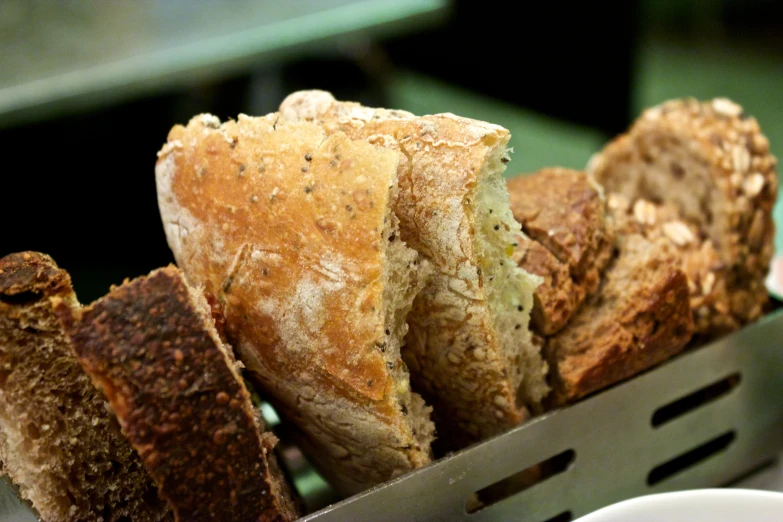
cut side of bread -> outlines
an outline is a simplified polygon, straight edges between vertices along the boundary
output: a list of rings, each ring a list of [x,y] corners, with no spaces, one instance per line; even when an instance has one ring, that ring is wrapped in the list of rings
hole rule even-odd
[[[108,522],[172,520],[171,514],[137,455],[122,434],[116,421],[107,410],[105,397],[94,387],[76,359],[52,307],[50,298],[57,298],[63,307],[77,311],[79,306],[67,273],[59,268],[49,256],[34,252],[24,252],[0,258],[0,457],[3,473],[8,476],[45,522],[84,521]]]
[[[688,278],[691,308],[693,313],[695,333],[703,340],[733,331],[741,326],[740,320],[731,312],[734,296],[727,284],[727,267],[721,260],[710,239],[704,239],[696,225],[683,220],[677,208],[672,205],[656,204],[640,198],[632,203],[619,194],[609,194],[608,199],[609,213],[619,234],[640,234],[652,241],[668,240],[679,261],[679,265]],[[747,289],[740,291],[739,298],[752,297],[748,306],[761,308],[766,299],[765,287],[758,287],[756,296]]]
[[[515,250],[514,259],[525,270],[544,278],[544,282],[537,289],[535,295],[536,304],[532,315],[534,330],[541,335],[552,335],[564,327],[587,296],[595,292],[599,285],[602,273],[612,257],[614,236],[605,214],[605,203],[601,191],[588,178],[584,172],[561,168],[545,168],[533,174],[514,177],[507,182],[513,216],[521,223],[523,233]]]
[[[774,250],[774,227],[772,211],[777,195],[776,161],[770,152],[768,140],[761,132],[755,119],[746,115],[740,106],[722,97],[702,103],[692,99],[675,100],[647,110],[632,126],[628,132],[611,142],[590,163],[588,171],[608,192],[620,194],[633,203],[640,198],[656,204],[671,204],[678,210],[681,220],[696,225],[703,240],[709,239],[726,269],[726,287],[731,296],[728,308],[737,326],[759,318],[766,300],[764,282]],[[722,333],[727,314],[706,304],[706,314],[715,317],[716,333]]]
[[[448,114],[418,117],[403,111],[368,108],[352,102],[339,102],[325,91],[301,91],[288,96],[279,109],[286,119],[315,122],[329,134],[340,133],[402,152],[398,179],[400,188],[392,205],[400,220],[401,238],[432,263],[435,273],[414,303],[403,355],[410,368],[413,384],[434,407],[440,447],[454,449],[504,431],[527,418],[527,406],[537,404],[548,391],[545,379],[546,365],[531,339],[528,325],[534,290],[540,279],[518,268],[511,257],[519,226],[511,214],[503,174],[508,157],[509,131],[497,126]]]
[[[545,351],[552,370],[553,393],[550,399],[553,406],[575,401],[589,394],[628,378],[669,358],[683,349],[693,334],[693,322],[689,304],[687,279],[668,241],[662,239],[652,242],[637,234],[618,236],[618,255],[606,271],[599,290],[588,299],[566,327],[546,342]]]
[[[215,327],[211,308],[202,294],[186,284],[176,267],[168,267],[114,288],[108,295],[88,306],[75,311],[60,301],[56,309],[80,362],[95,384],[103,391],[125,434],[175,513],[176,520],[199,521],[228,520],[240,522],[294,520],[297,516],[294,501],[276,465],[273,450],[276,440],[272,434],[263,432],[264,427],[253,406],[230,348],[223,344]]]
[[[244,116],[222,124],[212,115],[194,117],[186,127],[175,126],[159,155],[156,171],[159,206],[169,245],[189,281],[216,295],[225,310],[227,335],[255,381],[282,414],[299,429],[301,444],[323,475],[344,494],[352,494],[428,463],[434,430],[422,398],[411,392],[407,368],[399,353],[407,329],[406,316],[431,267],[402,241],[391,203],[396,194],[399,153],[361,141],[353,141],[340,132],[327,137],[321,128],[308,122],[292,123],[277,114],[256,118]]]

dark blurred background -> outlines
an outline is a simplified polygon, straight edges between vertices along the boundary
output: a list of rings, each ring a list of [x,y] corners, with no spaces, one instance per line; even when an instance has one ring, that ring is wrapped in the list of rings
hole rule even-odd
[[[783,2],[770,0],[554,2],[485,2],[458,0],[353,0],[221,1],[193,0],[83,1],[1,0],[0,5],[0,139],[5,167],[0,185],[0,255],[29,248],[49,253],[72,274],[81,301],[89,303],[125,277],[137,276],[172,261],[160,224],[155,193],[154,162],[170,127],[204,111],[225,118],[273,111],[289,91],[305,88],[327,89],[340,98],[423,113],[450,112],[491,121],[511,129],[515,151],[507,174],[512,175],[552,164],[580,168],[607,139],[622,131],[643,108],[669,98],[730,96],[757,117],[779,157],[783,150]]]

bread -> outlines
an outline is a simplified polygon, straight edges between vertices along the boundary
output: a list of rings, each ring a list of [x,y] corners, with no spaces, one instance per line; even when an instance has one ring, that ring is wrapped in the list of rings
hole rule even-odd
[[[159,205],[167,239],[176,259],[190,281],[215,294],[224,307],[227,335],[255,381],[285,418],[297,426],[303,438],[299,442],[322,473],[342,494],[352,494],[430,462],[433,428],[428,407],[410,388],[408,372],[400,357],[400,345],[407,330],[406,315],[429,270],[429,265],[399,239],[397,220],[389,205],[397,190],[398,153],[338,134],[327,137],[319,126],[306,122],[292,123],[274,113],[261,118],[244,117],[221,124],[214,116],[203,115],[171,130],[168,141],[159,154],[156,172]]]
[[[682,350],[690,339],[693,332],[693,322],[689,304],[687,279],[668,241],[663,239],[651,241],[638,234],[618,236],[618,254],[604,274],[599,290],[588,299],[564,329],[546,341],[545,350],[552,372],[551,378],[553,389],[551,405],[559,405],[571,402],[632,376],[665,360]]]
[[[768,140],[761,132],[755,119],[746,115],[740,106],[724,98],[702,103],[692,99],[675,100],[647,110],[633,125],[627,133],[611,142],[589,163],[590,174],[610,192],[617,192],[632,203],[639,199],[674,205],[683,221],[695,224],[703,239],[709,239],[725,268],[728,315],[720,306],[721,301],[704,305],[703,314],[707,322],[716,324],[714,333],[723,333],[729,324],[734,328],[760,317],[767,299],[764,281],[774,249],[774,228],[772,210],[777,195],[776,160],[770,153]]]
[[[276,463],[273,449],[277,441],[272,433],[263,433],[263,423],[252,405],[231,350],[221,342],[208,301],[196,290],[187,286],[176,268],[168,267],[114,288],[108,295],[82,309],[74,310],[62,302],[55,308],[83,368],[106,396],[125,434],[173,510],[177,521],[283,521],[297,518],[294,502]]]
[[[436,273],[414,303],[403,356],[411,371],[413,384],[434,407],[440,447],[446,450],[459,448],[469,443],[504,431],[527,418],[527,406],[537,404],[548,391],[545,381],[546,367],[537,348],[532,345],[528,326],[533,290],[540,280],[518,268],[511,258],[518,226],[510,212],[507,191],[502,175],[508,158],[509,131],[495,125],[446,114],[418,117],[403,111],[367,108],[355,103],[339,102],[325,91],[301,91],[288,96],[279,109],[286,119],[316,121],[328,134],[341,133],[402,152],[398,178],[400,189],[394,202],[402,239],[432,263]]]
[[[621,234],[638,233],[651,240],[665,239],[669,241],[682,269],[688,278],[690,304],[694,319],[694,332],[703,340],[740,328],[740,323],[731,311],[730,306],[732,296],[727,284],[727,267],[721,260],[710,239],[703,239],[698,228],[693,224],[681,219],[677,208],[672,205],[656,204],[641,198],[632,203],[619,194],[609,194],[608,199],[609,213],[616,229]]]
[[[3,472],[18,486],[22,497],[27,498],[44,522],[87,521],[159,521],[172,519],[165,501],[159,499],[155,486],[135,452],[124,438],[117,423],[105,407],[105,398],[92,384],[79,365],[55,315],[49,299],[56,296],[64,307],[79,308],[68,274],[59,268],[49,256],[34,252],[23,252],[0,258],[0,458]]]
[[[533,328],[538,334],[550,336],[563,328],[588,295],[592,294],[598,287],[601,274],[612,257],[613,233],[605,215],[605,203],[599,190],[587,177],[584,172],[561,168],[545,168],[533,174],[514,177],[507,182],[514,218],[521,223],[522,229],[513,259],[526,271],[543,277],[543,283],[535,290],[535,304],[532,315]]]

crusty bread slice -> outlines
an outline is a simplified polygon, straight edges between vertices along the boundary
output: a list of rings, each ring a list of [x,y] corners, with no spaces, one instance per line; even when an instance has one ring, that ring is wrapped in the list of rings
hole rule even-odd
[[[400,188],[393,207],[400,220],[401,238],[434,264],[436,274],[417,298],[410,317],[411,326],[403,355],[410,368],[414,385],[434,407],[439,441],[444,449],[454,449],[513,427],[527,417],[525,406],[538,403],[548,391],[545,381],[546,365],[532,342],[528,326],[534,288],[540,280],[518,268],[511,258],[518,226],[511,215],[506,187],[502,175],[508,160],[508,131],[498,126],[448,114],[420,117],[401,111],[367,108],[355,103],[339,102],[325,91],[300,91],[289,96],[280,107],[281,114],[288,119],[315,121],[329,134],[340,132],[403,152],[398,175]]]
[[[177,269],[170,266],[112,289],[108,295],[88,306],[75,310],[61,302],[55,307],[82,367],[105,394],[125,434],[174,512],[177,521],[283,521],[297,518],[296,508],[285,481],[279,473],[273,449],[277,441],[271,433],[264,433],[262,421],[253,406],[230,348],[223,344],[216,329],[210,305],[202,294],[185,283]]]
[[[714,317],[715,333],[722,333],[729,322],[738,326],[760,317],[767,298],[764,282],[774,250],[774,227],[772,211],[777,195],[776,160],[770,153],[768,140],[761,132],[755,119],[746,115],[740,106],[723,97],[702,103],[692,99],[669,101],[644,112],[627,133],[614,140],[592,159],[588,168],[590,174],[610,192],[622,195],[633,204],[638,199],[673,205],[678,209],[681,219],[696,225],[704,239],[709,239],[726,269],[725,280],[730,300],[728,307],[733,320],[729,321],[719,301],[704,304],[703,316],[710,322]]]
[[[553,393],[549,399],[552,405],[559,405],[573,401],[632,376],[661,362],[676,354],[686,346],[693,332],[693,322],[689,304],[687,279],[669,242],[662,238],[652,241],[637,234],[617,236],[618,254],[604,274],[604,278],[597,292],[588,298],[567,326],[546,342],[545,351],[552,369]]]
[[[124,438],[116,421],[106,408],[105,398],[93,385],[75,358],[50,303],[50,298],[57,297],[64,307],[78,309],[79,305],[66,272],[60,269],[48,255],[32,252],[10,254],[0,260],[0,456],[3,471],[19,488],[45,522],[86,521],[106,522],[171,520],[171,514],[165,502],[159,498],[154,484],[136,453]]]
[[[543,169],[533,174],[517,176],[507,181],[513,217],[521,223],[523,234],[515,250],[514,259],[527,271],[542,277],[544,281],[535,291],[535,305],[532,316],[534,329],[541,335],[552,335],[564,327],[587,296],[595,292],[599,285],[602,272],[612,258],[614,235],[605,211],[605,201],[599,188],[592,184],[584,172],[556,167]]]
[[[308,122],[290,123],[276,113],[258,118],[243,116],[221,125],[215,116],[203,115],[171,130],[168,142],[160,152],[156,170],[159,205],[167,239],[177,261],[191,282],[202,284],[224,304],[228,336],[248,370],[284,416],[298,426],[310,458],[341,492],[351,494],[428,463],[434,427],[429,419],[430,409],[410,388],[408,371],[400,356],[400,345],[407,330],[406,315],[429,270],[429,264],[400,241],[396,217],[389,207],[397,189],[396,175],[400,154],[338,134],[327,137],[321,128]]]

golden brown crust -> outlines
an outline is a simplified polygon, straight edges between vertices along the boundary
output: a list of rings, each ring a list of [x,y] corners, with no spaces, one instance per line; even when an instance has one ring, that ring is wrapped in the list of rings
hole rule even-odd
[[[545,168],[533,174],[514,177],[507,182],[512,212],[529,239],[521,239],[515,253],[515,259],[525,270],[544,277],[544,282],[536,290],[537,307],[533,312],[533,326],[540,335],[551,335],[562,329],[587,296],[596,291],[600,282],[601,274],[612,257],[613,232],[606,219],[604,202],[599,192],[583,172],[561,168]]]
[[[57,310],[83,367],[105,394],[127,437],[138,452],[145,466],[174,511],[177,520],[283,521],[296,519],[296,513],[285,509],[290,502],[273,494],[268,459],[272,458],[273,441],[262,437],[253,412],[249,394],[212,326],[207,325],[206,302],[199,311],[179,273],[174,267],[168,267],[113,289],[107,296],[74,314],[69,307],[60,306]]]
[[[215,116],[203,115],[171,130],[168,143],[161,149],[156,169],[159,204],[167,237],[177,262],[190,280],[202,284],[224,304],[226,332],[250,372],[286,417],[302,430],[315,449],[313,457],[337,487],[350,494],[429,462],[429,439],[418,440],[411,419],[404,414],[412,399],[406,370],[390,345],[389,335],[404,336],[404,321],[396,334],[384,324],[385,265],[391,242],[385,231],[394,227],[389,203],[395,189],[399,154],[364,142],[356,142],[339,133],[327,137],[319,127],[307,122],[291,123],[276,114],[255,118],[244,116],[221,125]],[[401,292],[419,275],[415,252],[407,251],[406,281],[397,283]]]
[[[730,300],[717,305],[728,308],[736,327],[760,317],[767,298],[763,283],[774,249],[774,225],[771,212],[777,195],[776,158],[771,155],[767,138],[762,134],[755,119],[746,115],[740,106],[723,97],[701,103],[692,99],[673,100],[647,110],[633,125],[627,133],[611,142],[590,162],[589,171],[608,191],[620,193],[632,202],[639,198],[676,205],[683,221],[695,223],[703,237],[710,240],[726,270],[726,285]],[[709,306],[703,309],[705,317],[726,318],[726,313]],[[711,333],[720,333],[726,324],[719,324],[719,330]]]
[[[551,398],[554,405],[568,403],[632,376],[663,361],[682,350],[690,339],[693,331],[693,324],[689,306],[687,278],[679,268],[668,242],[664,240],[650,242],[638,234],[618,237],[619,256],[605,273],[603,282],[597,293],[589,298],[567,327],[547,341],[545,351],[553,371],[552,376],[554,392]]]
[[[404,354],[414,382],[438,414],[439,441],[452,449],[506,430],[527,418],[525,408],[515,402],[518,388],[522,385],[524,400],[536,404],[546,392],[545,365],[530,340],[527,326],[534,282],[510,262],[511,246],[518,228],[509,211],[506,191],[499,173],[508,159],[506,149],[510,133],[501,127],[448,114],[418,117],[406,112],[364,107],[356,103],[337,101],[324,91],[304,91],[291,94],[279,108],[284,117],[316,122],[329,134],[341,131],[356,139],[364,139],[402,152],[398,180],[400,189],[393,208],[400,220],[401,237],[431,262],[437,272],[415,303],[410,318],[411,327]],[[508,309],[502,313],[494,307],[492,292],[502,284],[515,289],[518,302],[502,304]],[[499,255],[484,248],[479,239],[500,247]],[[482,198],[483,191],[494,191],[492,203]]]

